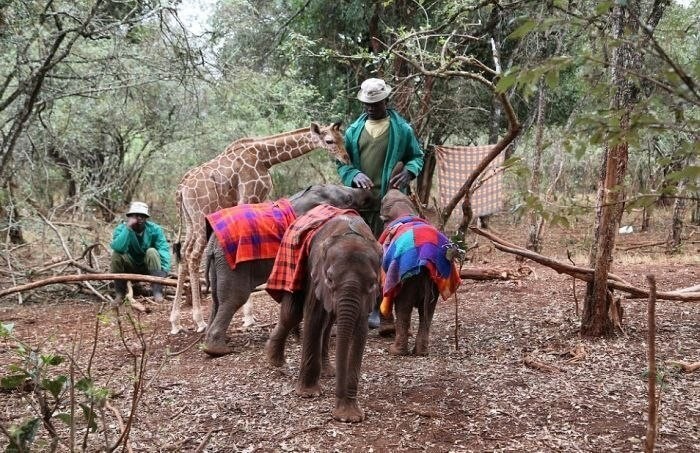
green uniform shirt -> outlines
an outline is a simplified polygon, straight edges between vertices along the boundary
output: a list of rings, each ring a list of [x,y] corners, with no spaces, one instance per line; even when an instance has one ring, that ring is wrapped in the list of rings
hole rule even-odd
[[[145,267],[144,259],[147,248],[155,248],[158,252],[161,262],[161,269],[167,273],[170,269],[170,249],[163,231],[159,225],[150,221],[146,221],[144,230],[139,236],[123,222],[114,229],[111,247],[117,253],[129,255],[135,265],[139,267]]]
[[[365,129],[361,134],[359,142],[360,156],[360,164],[366,175],[371,179],[374,186],[372,189],[373,195],[379,199],[382,183],[383,164],[386,158],[389,133],[388,129],[378,137],[372,137]]]

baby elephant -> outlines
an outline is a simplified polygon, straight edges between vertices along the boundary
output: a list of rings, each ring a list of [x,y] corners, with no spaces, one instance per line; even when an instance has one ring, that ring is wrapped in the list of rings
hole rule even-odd
[[[413,307],[418,308],[419,324],[413,354],[423,356],[429,355],[429,331],[439,293],[445,299],[454,294],[461,282],[458,272],[454,264],[447,257],[447,253],[452,244],[445,235],[440,232],[428,222],[418,216],[411,200],[398,190],[392,189],[383,197],[380,215],[388,223],[379,240],[384,250],[382,266],[385,276],[383,290],[383,298],[380,309],[383,316],[390,316],[393,304],[395,313],[396,333],[395,340],[389,349],[389,353],[395,355],[408,355],[408,335]]]
[[[219,356],[232,352],[226,341],[226,333],[232,317],[240,307],[244,305],[254,288],[267,280],[284,233],[296,217],[323,203],[345,208],[365,209],[375,204],[369,191],[330,184],[312,186],[290,197],[276,202],[237,206],[209,215],[207,219],[214,232],[209,239],[205,255],[206,271],[212,291],[212,311],[203,349],[208,355]]]
[[[283,366],[285,340],[291,328],[298,325],[303,317],[301,362],[300,371],[296,386],[296,393],[304,398],[321,395],[319,380],[321,373],[336,376],[335,405],[331,415],[337,420],[347,422],[361,422],[365,415],[357,402],[358,384],[363,353],[368,331],[367,317],[370,309],[379,296],[381,249],[368,226],[356,212],[342,211],[329,206],[319,206],[303,217],[298,218],[286,233],[268,283],[268,292],[281,303],[280,318],[266,345],[268,360],[275,366]],[[328,348],[331,326],[336,321],[335,354],[335,371],[328,360]],[[306,263],[305,270],[299,271],[299,267],[288,263]],[[309,219],[310,229],[301,225]]]

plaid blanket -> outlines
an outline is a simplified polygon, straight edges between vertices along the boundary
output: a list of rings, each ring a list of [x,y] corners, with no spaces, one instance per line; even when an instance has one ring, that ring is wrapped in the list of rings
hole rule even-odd
[[[398,218],[386,227],[379,239],[384,249],[382,268],[384,274],[383,297],[380,310],[385,317],[391,313],[393,299],[400,289],[402,281],[421,272],[422,269],[427,269],[431,278],[435,283],[443,299],[449,298],[457,289],[461,283],[459,273],[454,263],[447,259],[446,253],[451,244],[448,238],[428,222],[417,216],[412,215]]]
[[[303,289],[306,275],[306,264],[311,242],[319,228],[332,218],[341,215],[347,214],[360,215],[352,209],[341,209],[325,204],[321,204],[296,219],[289,227],[284,235],[271,272],[266,285],[266,290],[270,296],[278,302],[281,302],[284,293],[292,293]]]
[[[205,216],[225,253],[225,257],[231,269],[235,269],[237,263],[254,260],[274,258],[277,254],[284,232],[295,219],[296,215],[289,201],[285,199],[281,199],[275,202],[269,202],[254,204],[244,204],[220,210]]]

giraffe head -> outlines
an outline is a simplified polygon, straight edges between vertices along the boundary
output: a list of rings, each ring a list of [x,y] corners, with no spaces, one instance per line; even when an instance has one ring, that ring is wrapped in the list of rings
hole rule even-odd
[[[311,134],[318,147],[327,150],[331,155],[344,164],[349,164],[350,160],[344,145],[344,137],[340,130],[341,123],[337,122],[327,126],[320,127],[318,123],[313,122],[310,127]]]

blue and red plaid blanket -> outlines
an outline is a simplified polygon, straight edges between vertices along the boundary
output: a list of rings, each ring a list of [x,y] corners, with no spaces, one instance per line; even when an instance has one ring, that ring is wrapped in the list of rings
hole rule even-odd
[[[271,297],[280,303],[284,293],[292,293],[303,289],[306,275],[306,265],[311,241],[321,226],[331,219],[339,215],[350,214],[358,215],[356,211],[349,209],[342,209],[326,204],[321,204],[296,219],[289,227],[284,235],[271,272],[266,285],[266,290]]]
[[[415,215],[400,217],[388,225],[378,239],[384,250],[382,268],[384,276],[383,291],[383,298],[380,308],[383,315],[387,316],[391,313],[392,305],[392,300],[400,290],[402,281],[419,273],[423,269],[427,269],[431,278],[435,283],[443,299],[449,298],[457,289],[461,283],[459,273],[454,263],[447,258],[447,250],[453,245],[446,236],[425,220]]]
[[[231,268],[235,269],[237,263],[260,259],[270,259],[276,256],[285,231],[295,219],[296,215],[289,201],[285,199],[281,199],[274,202],[269,202],[254,204],[244,204],[220,210],[205,216],[225,253],[226,259]]]

